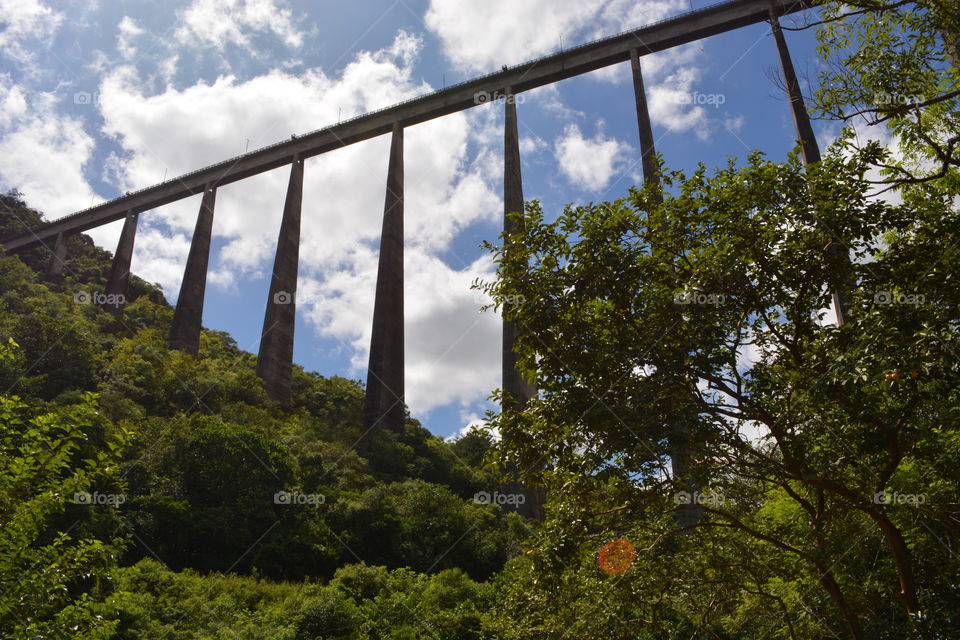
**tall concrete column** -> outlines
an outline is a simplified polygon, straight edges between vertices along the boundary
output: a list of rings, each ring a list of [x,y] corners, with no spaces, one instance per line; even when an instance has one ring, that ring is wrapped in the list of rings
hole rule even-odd
[[[111,313],[120,313],[125,305],[128,292],[129,275],[139,215],[138,213],[128,213],[125,219],[106,285],[104,299],[100,306],[105,310]]]
[[[645,182],[649,182],[659,185],[660,179],[655,166],[656,149],[648,108],[641,68],[637,49],[632,49],[630,55],[638,123],[642,170]]]
[[[661,181],[655,165],[656,150],[640,63],[638,50],[634,48],[631,52],[631,64],[637,113],[642,169],[645,182],[659,186]],[[687,478],[680,483],[689,495],[697,495],[698,485],[689,478],[690,461],[692,453],[688,440],[688,430],[685,424],[680,424],[676,433],[668,435],[671,464],[674,477],[680,479]],[[703,515],[702,507],[692,503],[678,504],[674,513],[675,520],[680,527],[690,527],[698,523]]]
[[[520,230],[508,214],[524,211],[516,102],[512,90],[508,87],[505,97],[504,166],[504,231],[509,234]],[[514,350],[514,345],[522,330],[512,322],[504,321],[502,338],[502,383],[504,391],[508,393],[514,403],[521,408],[537,395],[537,390],[535,385],[523,379],[517,368],[518,357]],[[509,251],[509,240],[505,240],[505,250]]]
[[[276,250],[255,373],[264,381],[264,389],[271,400],[287,405],[291,403],[291,384],[296,307],[296,297],[299,255],[300,227],[304,164],[303,159],[295,158],[291,166],[291,170]]]
[[[46,271],[48,276],[58,276],[62,274],[64,266],[67,249],[63,233],[58,233],[55,242],[52,252],[51,258]]]
[[[505,92],[504,167],[504,231],[509,234],[519,230],[518,224],[509,217],[509,213],[524,211],[524,204],[516,103],[512,88],[507,88]],[[504,320],[502,331],[502,388],[509,397],[503,404],[503,410],[511,408],[521,409],[537,396],[537,388],[535,384],[524,379],[517,367],[519,358],[514,349],[515,342],[523,330],[514,323]],[[503,492],[523,495],[524,501],[519,505],[504,505],[504,510],[514,510],[527,517],[543,520],[543,507],[546,497],[545,491],[540,488],[526,486],[518,481],[507,483],[502,489]],[[518,469],[509,467],[507,474],[518,477]],[[509,250],[509,240],[505,240],[505,250]]]
[[[792,61],[778,18],[771,11],[771,23],[781,65],[789,101],[798,138],[800,142],[805,164],[809,165],[820,161],[821,156],[805,105]]]
[[[363,417],[365,429],[383,428],[403,434],[405,419],[404,325],[404,200],[403,127],[396,122],[393,128],[389,158],[370,350],[366,391]]]
[[[198,356],[206,281],[212,233],[216,188],[205,188],[179,293],[168,340],[169,348],[184,351],[194,356]]]
[[[801,147],[805,165],[809,165],[820,161],[821,155],[808,115],[792,61],[778,18],[771,9],[770,20],[777,49],[797,134]],[[832,296],[833,305],[836,312],[838,326],[843,326],[848,320],[850,307],[849,296],[845,291],[833,291]],[[831,241],[828,250],[832,259],[840,261],[850,261],[847,247],[838,243],[831,230],[827,229]],[[856,283],[847,283],[844,289],[850,290]]]

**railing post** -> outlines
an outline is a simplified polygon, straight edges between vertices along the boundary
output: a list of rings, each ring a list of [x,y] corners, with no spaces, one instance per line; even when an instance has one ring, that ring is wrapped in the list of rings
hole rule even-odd
[[[363,419],[364,429],[383,428],[403,434],[405,422],[404,299],[404,167],[403,163],[404,129],[397,121],[393,127],[389,157],[375,298]]]
[[[264,381],[264,388],[269,399],[288,406],[291,401],[291,386],[296,306],[296,296],[299,261],[300,224],[304,171],[304,161],[296,156],[292,164],[271,279],[255,373]]]
[[[216,188],[207,186],[204,191],[187,261],[168,338],[169,348],[181,350],[194,356],[198,356],[201,330],[204,299],[212,234]]]
[[[115,314],[119,314],[125,306],[128,289],[130,270],[139,214],[128,212],[121,233],[108,277],[104,298],[100,306],[106,311]]]

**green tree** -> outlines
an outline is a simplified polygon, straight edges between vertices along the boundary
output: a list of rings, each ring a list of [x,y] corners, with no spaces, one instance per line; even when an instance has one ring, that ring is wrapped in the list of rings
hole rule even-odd
[[[90,496],[115,498],[123,493],[100,493],[96,491],[117,476],[117,464],[124,441],[122,434],[112,434],[103,450],[85,459],[77,458],[96,420],[96,396],[85,394],[80,404],[47,413],[34,410],[16,396],[0,396],[0,585],[0,635],[6,638],[108,639],[117,623],[102,606],[107,571],[115,562],[124,543],[118,535],[102,539],[69,534],[84,517],[78,510],[110,509],[123,500],[108,500],[105,505]],[[73,504],[73,525],[58,530],[53,523]],[[13,341],[0,347],[0,361],[12,358]]]
[[[786,164],[775,164],[754,153],[741,169],[731,165],[710,175],[703,166],[692,176],[666,171],[663,201],[651,186],[617,202],[566,208],[554,223],[546,222],[537,203],[528,206],[509,253],[491,245],[499,265],[498,280],[484,286],[508,318],[525,328],[518,345],[524,372],[535,379],[542,395],[525,410],[503,412],[491,422],[503,436],[498,462],[517,466],[551,493],[548,520],[537,549],[575,567],[606,538],[631,530],[648,554],[685,531],[693,540],[729,532],[714,548],[727,559],[711,568],[713,579],[781,621],[777,632],[786,635],[812,611],[818,620],[815,636],[900,637],[910,628],[947,630],[956,624],[957,585],[938,577],[942,566],[958,566],[950,551],[957,542],[957,428],[960,295],[952,282],[960,264],[956,243],[960,217],[946,194],[895,206],[868,197],[867,171],[885,155],[875,144],[849,158],[836,151],[805,170],[795,153]],[[693,597],[680,609],[685,625],[729,626],[740,605],[702,602]],[[853,281],[851,322],[841,327],[824,322],[831,289]],[[679,440],[693,453],[689,476],[671,473],[670,444]],[[857,258],[851,263],[833,259],[821,230],[825,225]],[[696,553],[672,557],[677,575],[709,560]],[[779,584],[790,585],[787,612],[765,595]],[[740,565],[768,566],[759,586]],[[533,573],[567,573],[544,559]],[[651,581],[644,597],[658,601],[659,586]],[[851,542],[869,547],[874,555],[851,551]],[[638,616],[635,627],[650,630],[649,618]],[[737,561],[751,547],[753,562]],[[546,467],[530,466],[546,454]],[[762,624],[750,631],[764,638]]]
[[[249,571],[254,568],[274,577],[293,577],[332,572],[338,545],[321,523],[323,505],[285,503],[276,496],[282,492],[298,492],[297,470],[288,449],[268,439],[261,428],[228,423],[217,416],[195,414],[142,422],[133,439],[130,457],[124,464],[130,491],[127,509],[130,522],[147,547],[133,549],[131,559],[139,559],[149,549],[174,568],[192,567],[204,571]]]
[[[960,66],[960,11],[955,0],[888,1],[880,0],[852,0],[844,3],[828,0],[821,3],[823,9],[821,19],[808,26],[817,26],[818,51],[823,62],[813,94],[814,112],[841,123],[867,125],[863,130],[880,129],[894,134],[897,154],[876,164],[882,169],[881,181],[904,186],[935,182],[938,188],[960,194]],[[850,138],[849,145],[856,146],[856,138]]]

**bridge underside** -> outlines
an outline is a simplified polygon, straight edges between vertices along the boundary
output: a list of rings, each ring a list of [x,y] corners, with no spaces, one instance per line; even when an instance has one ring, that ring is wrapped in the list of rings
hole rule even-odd
[[[64,217],[27,232],[0,240],[8,253],[52,242],[58,233],[74,234],[185,198],[261,173],[291,164],[295,158],[305,159],[365,140],[392,132],[396,122],[405,127],[478,106],[493,97],[503,96],[508,86],[515,94],[630,60],[633,51],[639,57],[768,20],[770,15],[783,16],[806,9],[804,0],[733,0],[691,12],[651,25],[573,48],[453,86],[382,110],[367,114],[258,150],[247,153]]]

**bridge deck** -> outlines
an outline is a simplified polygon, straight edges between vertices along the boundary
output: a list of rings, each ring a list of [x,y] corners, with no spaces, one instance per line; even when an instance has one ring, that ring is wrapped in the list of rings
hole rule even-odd
[[[56,237],[58,233],[73,234],[124,218],[128,213],[140,213],[203,192],[206,186],[221,186],[289,164],[295,156],[307,158],[391,132],[394,122],[409,126],[483,104],[485,98],[501,95],[507,86],[518,93],[629,60],[631,49],[637,49],[640,56],[670,48],[767,20],[771,9],[779,16],[809,8],[800,0],[733,0],[673,17],[635,30],[585,44],[483,76],[300,136],[229,159],[60,218],[30,231],[0,240],[6,253],[34,247]]]

